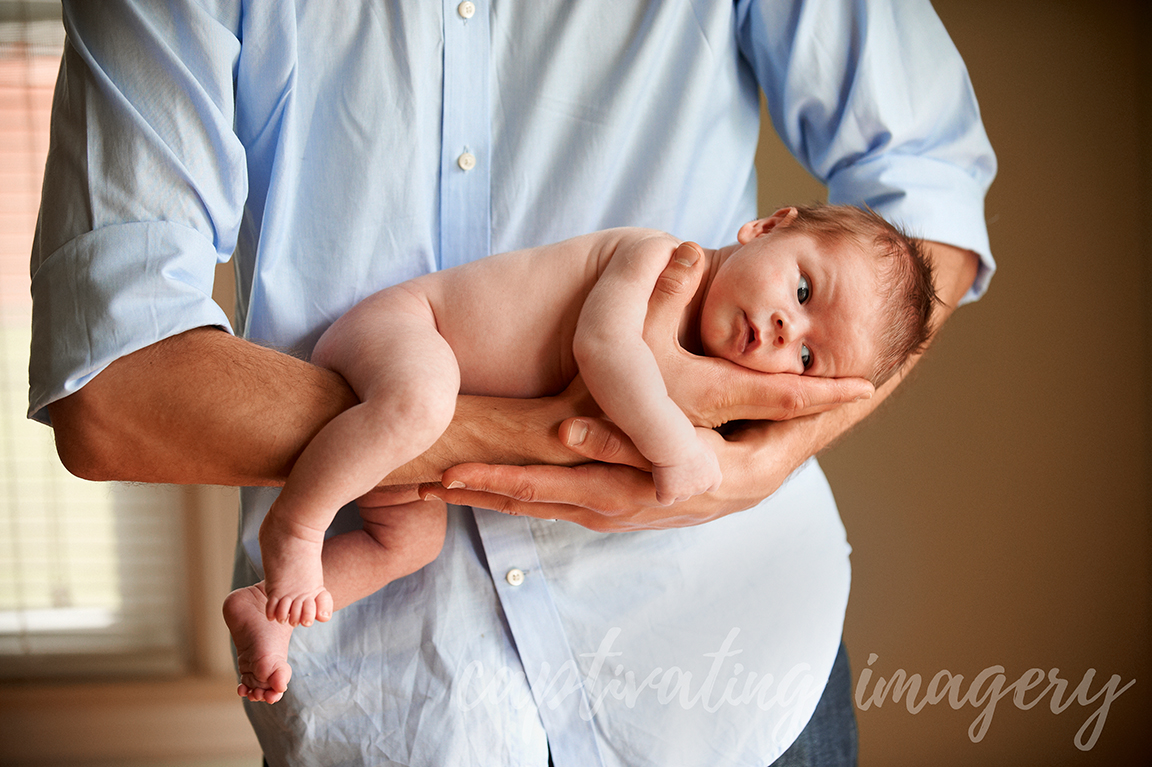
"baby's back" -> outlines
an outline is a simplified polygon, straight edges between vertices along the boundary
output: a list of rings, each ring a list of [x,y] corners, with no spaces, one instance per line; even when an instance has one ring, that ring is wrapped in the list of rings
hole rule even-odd
[[[453,349],[461,368],[461,393],[513,397],[536,397],[559,393],[576,376],[577,368],[572,352],[572,343],[581,308],[625,230],[617,229],[585,235],[556,244],[500,254],[454,268],[425,275],[405,284],[426,298],[436,318],[437,329]]]

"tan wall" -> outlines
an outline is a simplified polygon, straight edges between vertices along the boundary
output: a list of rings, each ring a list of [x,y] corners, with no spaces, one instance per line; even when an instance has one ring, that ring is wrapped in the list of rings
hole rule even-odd
[[[1077,732],[1104,699],[1052,713],[1050,691],[1028,711],[1003,697],[981,742],[971,741],[968,728],[986,706],[953,708],[945,700],[912,715],[903,700],[860,711],[861,765],[1123,765],[1152,763],[1147,727],[1152,711],[1149,614],[1152,562],[1149,297],[1152,292],[1150,168],[1146,127],[1151,26],[1139,3],[1035,0],[937,0],[935,5],[968,65],[1001,169],[987,200],[988,229],[1000,268],[987,298],[955,314],[934,349],[892,401],[824,457],[853,547],[854,582],[846,629],[855,681],[876,653],[863,697],[872,696],[878,676],[920,673],[925,685],[941,669],[964,675],[963,694],[974,676],[993,666],[1004,666],[1005,688],[1033,668],[1058,670],[1074,689],[1091,668],[1090,699],[1114,673],[1134,685],[1114,700],[1095,747],[1083,752],[1073,744]],[[761,208],[820,196],[820,187],[797,173],[773,136],[763,149]],[[1025,705],[1043,694],[1047,683],[1025,692]]]
[[[1088,669],[1096,669],[1089,698],[1114,674],[1137,683],[1116,699],[1094,749],[1079,751],[1073,738],[1101,701],[1052,714],[1049,693],[1029,711],[1002,699],[981,742],[973,744],[967,732],[982,708],[927,705],[915,716],[889,696],[883,707],[859,712],[862,767],[910,765],[1131,765],[1152,763],[1147,728],[1152,712],[1149,617],[1152,535],[1150,480],[1150,299],[1152,265],[1149,142],[1138,130],[1148,123],[1149,24],[1136,1],[937,0],[936,6],[968,63],[1001,169],[988,201],[991,238],[1001,268],[986,299],[959,312],[914,377],[885,408],[824,457],[853,546],[854,584],[846,631],[856,680],[876,653],[866,695],[899,668],[928,680],[943,668],[970,679],[989,667],[1003,666],[1007,685],[1032,668],[1055,669],[1075,687]],[[761,209],[823,195],[773,142],[765,142]],[[107,749],[121,763],[144,752]],[[101,699],[103,709],[114,710],[117,696]],[[61,745],[54,763],[67,761]]]

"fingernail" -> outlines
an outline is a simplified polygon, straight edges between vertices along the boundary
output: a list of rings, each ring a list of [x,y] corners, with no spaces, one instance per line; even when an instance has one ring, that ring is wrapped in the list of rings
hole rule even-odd
[[[695,264],[698,259],[699,255],[698,249],[694,247],[690,247],[685,243],[678,247],[675,253],[674,260],[677,264],[684,266],[691,266]],[[687,251],[688,255],[682,255]]]
[[[465,488],[465,484],[461,481],[457,480],[453,480],[448,486],[447,484],[447,489],[458,489]]]
[[[588,433],[588,424],[582,420],[578,420],[573,422],[569,430],[568,436],[566,444],[571,447],[582,445]]]
[[[860,395],[856,399],[856,401],[865,400],[871,399],[874,394],[870,391]]]
[[[443,501],[440,497],[432,493],[426,493],[424,496],[424,500],[428,500]]]

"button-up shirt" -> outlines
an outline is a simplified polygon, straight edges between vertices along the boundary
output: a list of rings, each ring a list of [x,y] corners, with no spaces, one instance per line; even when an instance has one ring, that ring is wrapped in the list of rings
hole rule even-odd
[[[549,2],[518,0],[355,2],[150,2],[64,3],[68,42],[62,65],[39,231],[32,261],[34,316],[30,414],[45,419],[45,405],[81,387],[115,358],[190,328],[214,324],[262,343],[307,354],[321,332],[356,301],[387,285],[487,255],[619,225],[652,227],[711,246],[725,245],[756,212],[754,159],[762,87],[774,125],[796,157],[828,185],[831,202],[865,203],[923,237],[975,250],[983,261],[970,297],[980,295],[993,269],[983,222],[983,196],[996,168],[963,63],[928,3],[914,0],[839,1]],[[555,765],[764,765],[785,750],[810,717],[837,651],[849,586],[849,549],[827,482],[811,460],[770,498],[753,509],[692,529],[602,535],[574,525],[451,506],[445,547],[434,563],[292,637],[290,693],[275,706],[248,706],[270,764],[501,765]],[[237,582],[252,583],[262,573],[256,531],[276,491],[245,489]],[[237,273],[237,315],[227,318],[210,299],[214,267],[231,257]],[[358,523],[351,507],[340,512],[334,531]]]

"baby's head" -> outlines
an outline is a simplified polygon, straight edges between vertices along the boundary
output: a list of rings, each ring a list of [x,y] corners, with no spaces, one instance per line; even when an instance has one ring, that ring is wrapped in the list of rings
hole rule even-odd
[[[893,375],[910,356],[923,348],[930,335],[933,307],[936,301],[931,269],[918,243],[871,211],[851,206],[819,206],[784,208],[769,217],[745,224],[738,236],[740,246],[724,255],[712,274],[700,315],[700,336],[705,352],[760,371],[805,373],[824,376],[869,378],[877,387]]]

